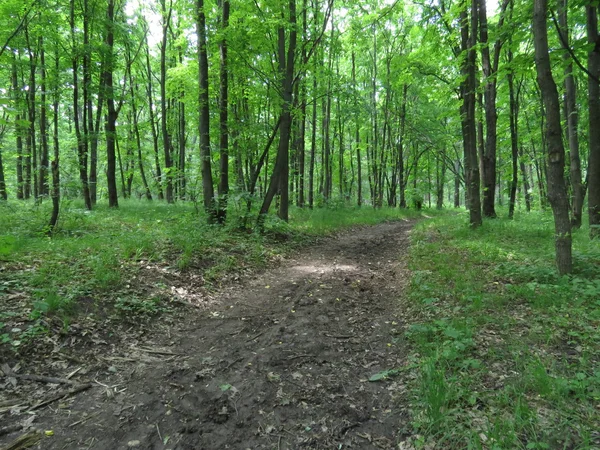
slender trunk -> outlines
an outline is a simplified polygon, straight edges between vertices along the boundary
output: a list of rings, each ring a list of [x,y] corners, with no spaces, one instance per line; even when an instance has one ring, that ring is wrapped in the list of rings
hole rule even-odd
[[[81,130],[79,100],[78,55],[76,37],[75,12],[75,0],[70,0],[70,21],[72,44],[72,65],[73,87],[73,117],[75,132],[76,134],[80,181],[82,185],[83,196],[86,208],[91,211],[92,207],[90,193],[87,166],[88,155],[87,140],[87,136],[82,136]]]
[[[161,0],[162,26],[162,38],[160,48],[160,68],[161,120],[161,127],[165,164],[166,186],[166,199],[168,203],[174,203],[173,190],[173,168],[171,150],[171,137],[169,133],[167,121],[166,75],[166,59],[168,32],[170,25],[172,10],[172,0],[167,11],[165,0]],[[197,0],[202,4],[204,0]]]
[[[313,102],[312,115],[311,138],[310,163],[309,164],[309,185],[308,200],[310,209],[314,208],[314,181],[315,169],[316,147],[316,138],[317,116],[317,77],[316,74],[313,78]]]
[[[588,93],[589,123],[589,154],[588,173],[587,177],[588,181],[588,208],[590,231],[590,238],[600,238],[600,125],[600,86],[598,82],[600,75],[600,39],[598,31],[598,12],[596,6],[586,5],[587,21],[587,32],[589,45],[593,46],[588,54],[588,71],[593,76],[588,76]]]
[[[48,233],[52,235],[58,222],[60,207],[60,182],[59,159],[59,135],[58,131],[59,111],[60,93],[58,75],[60,72],[60,60],[58,46],[55,51],[54,82],[53,113],[53,149],[54,153],[52,163],[51,161],[52,184],[51,194],[53,207],[48,227]]]
[[[570,179],[572,190],[572,211],[571,224],[574,229],[580,228],[582,223],[582,212],[585,193],[585,187],[582,181],[582,173],[579,149],[578,123],[579,119],[577,105],[576,83],[573,74],[573,64],[569,54],[566,50],[563,54],[563,58],[567,63],[565,70],[565,107],[570,160]],[[568,10],[568,0],[563,0],[559,2],[559,13],[558,15],[563,44],[569,47]]]
[[[199,73],[199,103],[200,111],[199,128],[201,165],[203,192],[204,208],[208,215],[208,222],[214,222],[217,218],[211,164],[209,126],[209,93],[208,62],[206,32],[206,20],[204,8],[204,0],[197,0],[197,25],[198,47]]]
[[[13,56],[11,70],[13,100],[16,108],[15,121],[16,150],[17,150],[16,166],[17,184],[17,199],[24,199],[23,159],[23,145],[22,138],[23,128],[21,123],[22,119],[20,112],[21,110],[21,98],[20,89],[18,83],[17,63],[16,56]]]
[[[541,91],[546,113],[546,124],[545,128],[548,160],[548,197],[553,210],[555,225],[556,261],[559,273],[563,275],[572,272],[571,235],[571,229],[569,217],[569,206],[564,175],[565,155],[561,133],[560,112],[558,93],[552,74],[548,46],[547,25],[546,21],[547,13],[547,0],[535,0],[534,5],[533,28],[537,78]]]
[[[27,95],[27,103],[29,127],[26,139],[26,155],[25,198],[30,199],[32,183],[33,181],[33,196],[36,202],[38,201],[38,187],[37,156],[36,133],[35,127],[36,113],[36,74],[37,58],[34,54],[34,49],[31,48],[29,37],[28,26],[25,26],[25,32],[29,61],[29,77]]]
[[[219,43],[220,49],[220,84],[219,107],[219,125],[220,136],[219,143],[220,157],[218,194],[219,198],[217,216],[218,223],[224,223],[226,220],[229,189],[229,139],[228,116],[228,46],[226,33],[228,32],[230,9],[230,4],[229,0],[223,0],[222,7],[222,25],[221,30],[223,37]]]
[[[295,0],[289,0],[289,19],[290,29],[288,37],[289,41],[286,49],[285,29],[281,26],[278,30],[278,59],[281,78],[281,89],[283,102],[281,115],[280,136],[277,155],[269,186],[260,210],[257,222],[257,229],[262,230],[264,225],[264,221],[276,192],[279,190],[281,196],[278,215],[283,221],[288,221],[289,211],[288,185],[289,171],[289,151],[291,124],[292,120],[291,111],[293,101],[295,56],[297,35],[296,26],[296,5]]]
[[[154,153],[155,173],[156,173],[155,180],[158,192],[158,199],[162,200],[164,197],[162,185],[162,178],[159,153],[158,134],[156,127],[155,113],[154,112],[153,96],[152,69],[151,71],[149,48],[147,41],[146,43],[146,60],[147,82],[146,90],[148,102],[148,111],[151,128],[151,133]]]
[[[45,52],[43,44],[43,38],[40,37],[40,60],[41,66],[40,70],[41,84],[40,126],[41,147],[40,151],[39,190],[40,196],[47,196],[49,193],[48,179],[49,161],[48,134],[47,111],[46,78],[46,67]]]
[[[461,84],[461,92],[464,103],[462,110],[462,126],[464,146],[464,162],[466,195],[468,199],[469,219],[470,226],[474,228],[481,226],[482,222],[480,198],[480,179],[476,140],[475,94],[476,80],[476,54],[475,49],[477,30],[477,13],[476,0],[472,0],[471,9],[470,27],[467,10],[461,13],[461,48],[466,54],[461,70],[463,74],[464,80]]]
[[[108,0],[105,44],[107,49],[105,67],[105,71],[103,74],[107,108],[107,115],[105,125],[105,132],[107,159],[107,183],[109,207],[114,208],[118,207],[118,195],[116,179],[115,142],[117,138],[116,133],[116,127],[117,113],[115,107],[113,81],[113,74],[114,58],[113,54],[114,42],[114,9],[115,5],[114,0]],[[126,191],[123,184],[124,196]]]
[[[511,141],[512,169],[512,177],[510,190],[509,207],[509,219],[513,219],[516,201],[516,195],[518,183],[518,162],[519,158],[518,149],[518,104],[515,97],[514,86],[514,74],[512,70],[508,74],[509,96],[509,114]],[[512,64],[513,58],[512,50],[508,49],[508,62],[509,66]]]
[[[305,172],[306,144],[305,140],[306,136],[306,123],[307,103],[306,82],[302,80],[300,88],[300,96],[299,100],[300,106],[299,130],[298,163],[299,174],[298,177],[298,206],[302,209],[305,205]],[[303,34],[303,41],[306,42],[307,38],[307,24],[308,26],[307,15],[308,8],[307,5],[307,0],[303,0],[302,18]],[[305,61],[307,57],[306,51],[306,47],[302,45],[302,61]]]

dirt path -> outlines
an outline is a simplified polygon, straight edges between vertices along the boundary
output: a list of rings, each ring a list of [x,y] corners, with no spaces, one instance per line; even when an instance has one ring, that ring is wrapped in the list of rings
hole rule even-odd
[[[168,331],[130,344],[139,350],[134,357],[127,347],[103,369],[86,375],[94,383],[91,389],[37,411],[34,427],[55,433],[40,444],[43,449],[289,449],[395,448],[406,425],[404,391],[398,381],[368,382],[369,377],[384,370],[402,366],[405,362],[401,334],[394,338],[395,328],[402,328],[394,313],[399,295],[406,280],[404,262],[411,222],[395,222],[354,230],[324,241],[241,286],[223,292],[216,298],[218,306],[207,312],[190,312],[184,321]],[[0,446],[17,435],[0,437]]]

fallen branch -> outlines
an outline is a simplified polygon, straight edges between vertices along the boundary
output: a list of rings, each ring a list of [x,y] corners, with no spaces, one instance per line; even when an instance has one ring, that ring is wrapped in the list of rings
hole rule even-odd
[[[181,356],[181,354],[165,350],[157,350],[149,348],[145,348],[141,347],[139,349],[144,352],[152,354],[165,355],[177,356]]]
[[[39,375],[21,374],[12,373],[11,376],[21,379],[34,381],[47,383],[52,384],[64,384],[73,385],[78,384],[73,381],[65,378],[60,378],[44,376]]]
[[[67,390],[64,390],[50,396],[41,402],[29,408],[27,412],[29,412],[47,405],[52,403],[64,397],[76,394],[85,390],[89,389],[92,385],[91,383],[84,383],[86,384],[77,385]]]

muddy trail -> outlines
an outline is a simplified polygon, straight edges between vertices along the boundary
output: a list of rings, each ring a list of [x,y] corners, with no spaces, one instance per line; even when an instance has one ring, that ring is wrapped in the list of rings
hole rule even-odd
[[[54,376],[91,384],[87,389],[33,409],[13,409],[0,428],[29,419],[34,428],[47,431],[33,448],[52,449],[343,449],[395,449],[408,428],[407,395],[400,380],[368,381],[375,374],[406,365],[398,300],[408,279],[405,264],[411,222],[401,221],[353,229],[297,253],[274,268],[216,294],[210,310],[187,309],[182,319],[167,327],[158,327],[136,342],[129,342],[92,370],[72,374],[84,362],[74,356],[69,364],[56,369]],[[24,433],[20,430],[0,437],[0,448]],[[42,383],[36,389],[47,392],[49,386]],[[59,393],[64,387],[53,387]]]

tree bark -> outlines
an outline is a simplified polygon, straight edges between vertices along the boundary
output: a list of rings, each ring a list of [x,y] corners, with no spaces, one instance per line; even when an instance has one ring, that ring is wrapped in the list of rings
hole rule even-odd
[[[118,208],[118,194],[116,182],[116,167],[115,150],[117,113],[115,107],[113,82],[114,50],[114,11],[115,5],[114,0],[108,0],[105,43],[107,50],[105,66],[105,71],[103,74],[107,108],[107,113],[105,125],[105,132],[107,159],[107,184],[109,207],[114,208]]]
[[[598,31],[598,11],[596,6],[588,5],[586,7],[588,43],[593,47],[588,54],[588,71],[592,75],[588,77],[589,138],[588,188],[588,208],[590,231],[590,238],[600,238],[600,86],[598,82],[600,75],[600,39]]]
[[[546,114],[546,122],[545,131],[547,147],[548,171],[548,197],[553,211],[555,227],[556,263],[560,275],[569,274],[572,270],[571,237],[571,227],[569,217],[569,208],[566,185],[564,177],[565,155],[561,133],[560,112],[558,93],[552,74],[548,47],[547,24],[547,0],[534,0],[533,29],[537,78],[541,92]]]
[[[22,98],[18,82],[17,61],[16,56],[13,55],[11,71],[13,98],[16,110],[15,119],[15,126],[16,148],[17,152],[16,163],[17,189],[17,199],[24,199],[23,159],[23,147],[22,136],[23,128],[21,124],[22,117],[20,113],[21,109]]]
[[[47,114],[47,109],[46,80],[47,76],[45,55],[45,51],[42,38],[41,36],[39,45],[40,51],[40,61],[41,65],[40,69],[41,87],[40,122],[40,133],[41,141],[40,156],[39,179],[39,187],[38,189],[40,196],[47,196],[49,192],[48,180],[49,162],[48,133]]]
[[[570,180],[572,189],[571,224],[574,229],[580,228],[582,223],[582,212],[585,193],[585,186],[582,181],[582,176],[581,161],[579,151],[578,125],[579,119],[577,105],[576,85],[573,73],[573,65],[569,51],[563,52],[563,58],[567,63],[565,70],[565,107],[570,160]],[[568,0],[561,0],[559,3],[559,12],[558,17],[560,26],[561,38],[563,45],[569,46],[568,13]]]
[[[219,197],[218,204],[217,218],[218,222],[222,224],[226,222],[228,196],[229,194],[229,138],[228,115],[228,78],[229,74],[228,67],[228,50],[227,35],[229,24],[230,8],[230,4],[229,0],[222,0],[222,19],[221,30],[223,36],[219,44],[220,50],[220,84],[219,107],[220,134],[219,145],[220,155],[218,197]]]
[[[158,199],[162,200],[164,197],[162,185],[162,178],[159,154],[158,135],[156,128],[156,122],[154,112],[152,78],[152,74],[148,42],[146,40],[146,62],[147,80],[146,91],[148,102],[148,112],[151,129],[151,134],[153,143],[155,170],[155,181],[158,193]]]
[[[482,221],[480,197],[480,178],[476,139],[476,120],[475,113],[476,99],[475,95],[476,81],[476,52],[475,48],[477,32],[477,0],[473,0],[471,6],[471,14],[470,21],[466,9],[461,14],[461,50],[467,53],[461,68],[464,80],[461,84],[461,94],[463,99],[462,116],[462,126],[464,153],[465,183],[470,227],[476,228],[482,225]]]
[[[162,26],[162,38],[160,48],[160,67],[161,121],[161,127],[165,165],[166,191],[166,199],[168,203],[174,203],[173,188],[173,169],[171,145],[172,145],[167,123],[167,109],[166,86],[166,58],[168,34],[172,12],[172,0],[167,11],[165,0],[161,0]],[[202,4],[203,0],[197,0]]]
[[[509,219],[513,219],[516,201],[516,196],[518,184],[518,162],[519,158],[518,149],[518,105],[514,90],[514,74],[512,68],[508,71],[509,99],[509,115],[511,142],[512,170],[512,176],[509,201]],[[510,67],[513,60],[512,50],[508,49],[508,63]]]
[[[217,215],[214,194],[214,189],[211,164],[209,125],[210,116],[209,113],[209,90],[208,67],[207,45],[206,34],[206,18],[204,8],[204,0],[197,0],[197,25],[198,47],[199,73],[199,102],[200,114],[199,125],[200,147],[201,166],[204,208],[208,216],[209,224],[217,220]]]
[[[278,27],[278,60],[281,79],[282,106],[279,145],[275,165],[265,197],[258,216],[257,228],[262,231],[265,219],[276,192],[280,190],[279,218],[288,222],[289,208],[289,187],[288,183],[289,171],[289,149],[292,118],[291,111],[293,100],[295,56],[297,39],[296,20],[296,0],[290,0],[288,8],[289,40],[286,51],[286,32],[283,26]]]
[[[79,173],[85,205],[88,210],[92,210],[87,167],[88,153],[88,149],[86,144],[87,140],[87,136],[82,136],[81,130],[80,119],[79,99],[78,56],[76,37],[75,12],[75,0],[70,0],[70,21],[72,45],[73,106],[73,117],[77,143],[77,149],[79,168]]]

